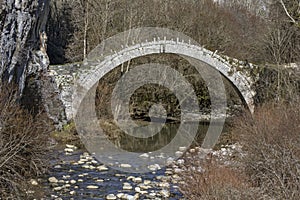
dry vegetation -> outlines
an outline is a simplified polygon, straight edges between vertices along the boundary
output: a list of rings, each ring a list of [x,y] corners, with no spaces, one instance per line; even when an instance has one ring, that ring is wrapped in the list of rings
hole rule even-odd
[[[250,187],[250,183],[247,176],[242,172],[236,169],[227,166],[223,166],[218,163],[212,156],[206,160],[202,160],[201,163],[202,172],[189,172],[183,173],[184,182],[180,187],[181,191],[187,199],[196,200],[218,200],[229,199],[233,200],[248,199],[252,199],[249,197],[253,197],[253,199],[259,199],[259,194],[254,189]]]
[[[182,32],[192,37],[208,49],[243,60],[258,63],[274,63],[278,69],[280,64],[300,61],[300,46],[299,15],[300,6],[297,0],[270,0],[266,6],[269,10],[268,14],[263,12],[257,0],[253,0],[251,5],[246,0],[240,1],[232,0],[222,5],[210,0],[188,0],[184,1],[166,0],[148,0],[144,1],[136,0],[59,0],[52,2],[52,8],[47,30],[48,40],[48,53],[52,63],[59,63],[80,61],[98,44],[106,38],[122,31],[137,27],[149,26],[166,27]],[[242,144],[247,155],[239,161],[243,167],[238,169],[234,166],[223,166],[211,159],[201,164],[205,173],[199,172],[187,172],[183,175],[185,182],[181,187],[182,193],[190,199],[300,199],[300,139],[299,134],[300,114],[300,104],[296,100],[292,102],[290,97],[285,103],[263,105],[259,108],[253,117],[245,116],[239,117],[233,129],[233,133],[238,141]],[[24,194],[27,178],[41,174],[46,168],[46,156],[48,148],[48,138],[49,126],[42,115],[32,116],[18,105],[15,90],[1,84],[0,97],[0,199],[8,199],[25,198]],[[289,79],[281,78],[290,76],[284,76],[279,72],[272,76],[273,80],[265,79],[268,83],[271,82],[275,89],[271,90],[268,100],[284,96],[288,93],[289,97],[299,92],[299,85],[294,90],[286,90],[285,83],[295,83]],[[70,126],[67,132],[74,133],[74,127]],[[102,92],[111,90],[108,85]],[[261,95],[267,95],[263,87]],[[282,7],[281,2],[285,4],[286,8]],[[0,12],[0,22],[3,16]]]
[[[250,178],[251,182],[255,187],[259,187],[263,193],[273,198],[280,199],[300,199],[300,139],[299,135],[300,125],[300,105],[298,101],[294,103],[289,105],[283,104],[269,104],[261,107],[251,120],[248,118],[242,118],[242,121],[238,121],[236,126],[235,131],[243,145],[247,154],[242,161],[245,164],[246,172]]]
[[[259,107],[253,116],[245,114],[236,118],[234,127],[232,131],[237,141],[242,144],[245,155],[236,159],[238,164],[225,165],[217,161],[212,157],[207,160],[200,160],[199,165],[204,170],[201,172],[188,172],[183,175],[185,183],[181,185],[181,189],[188,199],[282,199],[295,200],[300,198],[300,139],[299,135],[300,125],[300,106],[299,102],[294,102],[289,104],[283,103],[272,103]]]
[[[0,92],[0,199],[16,199],[20,198],[22,199],[26,198],[25,191],[28,186],[27,180],[43,173],[44,173],[47,168],[47,151],[49,147],[48,140],[48,136],[50,129],[45,119],[40,115],[33,117],[16,103],[16,90],[15,90],[8,86],[2,86]]]
[[[48,52],[52,63],[58,63],[80,61],[93,49],[105,39],[115,34],[132,28],[141,27],[165,27],[182,32],[194,39],[206,48],[233,57],[255,63],[270,63],[279,64],[299,61],[300,56],[299,9],[298,0],[283,0],[284,3],[289,13],[296,22],[291,22],[279,0],[231,0],[223,1],[223,4],[218,4],[217,1],[207,0],[188,0],[184,1],[170,0],[148,0],[144,1],[136,0],[66,0],[52,1],[51,16],[49,20],[47,34],[49,38],[49,45]],[[268,9],[268,13],[263,9]]]

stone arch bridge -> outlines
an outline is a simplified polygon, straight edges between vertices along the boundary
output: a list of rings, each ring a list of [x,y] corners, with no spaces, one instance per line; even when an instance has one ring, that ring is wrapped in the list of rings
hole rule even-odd
[[[158,37],[148,38],[141,41],[128,43],[117,47],[113,49],[111,48],[105,49],[105,47],[101,46],[90,54],[88,65],[82,64],[80,63],[61,66],[50,66],[50,75],[54,76],[61,93],[61,98],[65,106],[66,115],[68,119],[72,119],[72,96],[74,88],[74,83],[75,79],[84,85],[88,89],[92,87],[100,78],[113,69],[125,62],[138,57],[153,54],[170,53],[190,57],[202,61],[218,71],[232,83],[237,89],[251,112],[254,112],[254,98],[255,94],[254,85],[258,78],[258,74],[253,72],[255,72],[256,66],[234,59],[225,56],[221,56],[198,45],[185,38],[179,37],[175,38],[171,38],[168,36],[162,36]],[[99,56],[96,56],[100,48],[103,53]]]

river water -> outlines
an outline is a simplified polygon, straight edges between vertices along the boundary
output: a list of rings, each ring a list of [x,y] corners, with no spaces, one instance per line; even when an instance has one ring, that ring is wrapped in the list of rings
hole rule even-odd
[[[114,199],[117,195],[125,199],[184,199],[178,188],[178,182],[180,182],[180,177],[169,167],[165,167],[161,169],[143,174],[129,173],[125,173],[104,165],[96,160],[94,156],[90,154],[84,149],[68,148],[67,152],[63,147],[58,147],[53,150],[52,154],[53,158],[51,162],[52,164],[49,174],[46,175],[42,184],[47,192],[47,199]],[[176,133],[178,126],[176,123],[169,123],[163,130],[151,139],[142,141],[138,139],[130,137],[123,137],[117,142],[120,147],[129,151],[136,151],[145,152],[160,148],[170,142]],[[209,123],[200,123],[198,130],[198,142],[203,138],[208,128]],[[50,183],[49,178],[51,177],[56,179]],[[147,154],[151,158],[151,153]],[[125,184],[130,187],[124,187]]]

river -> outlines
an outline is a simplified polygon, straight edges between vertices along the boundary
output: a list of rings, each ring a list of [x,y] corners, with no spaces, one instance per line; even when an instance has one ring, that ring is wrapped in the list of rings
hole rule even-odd
[[[58,146],[52,151],[52,155],[50,172],[43,179],[42,185],[47,192],[47,199],[124,199],[184,199],[178,187],[178,183],[180,182],[180,178],[172,167],[165,167],[161,169],[143,174],[131,173],[125,173],[104,165],[95,159],[96,158],[84,149],[78,149],[74,146],[70,145],[66,150],[64,146]],[[160,148],[170,142],[176,133],[178,127],[178,123],[167,123],[164,129],[152,138],[147,140],[142,141],[138,139],[130,137],[122,137],[118,143],[121,148],[131,151],[145,151],[145,146],[150,148],[146,151],[150,151]],[[198,130],[198,142],[205,134],[209,124],[200,122]],[[144,155],[151,157],[151,152]],[[180,150],[184,152],[185,148]],[[198,144],[195,142],[194,146]]]

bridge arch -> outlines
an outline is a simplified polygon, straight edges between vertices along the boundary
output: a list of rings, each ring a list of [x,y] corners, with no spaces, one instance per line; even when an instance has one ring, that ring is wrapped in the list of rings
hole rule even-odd
[[[76,112],[78,108],[76,106],[84,97],[87,91],[91,89],[105,74],[124,63],[132,59],[152,54],[157,54],[166,53],[175,54],[195,59],[204,62],[214,69],[220,72],[224,76],[237,88],[248,107],[252,113],[254,110],[254,97],[255,93],[252,89],[253,82],[250,76],[235,68],[229,61],[213,52],[202,47],[196,42],[183,34],[171,31],[169,29],[157,28],[158,32],[153,32],[153,28],[149,28],[149,30],[141,29],[137,29],[125,32],[110,38],[93,50],[85,61],[83,66],[77,74],[76,87],[82,91],[74,91],[78,102],[73,102],[73,112]]]

